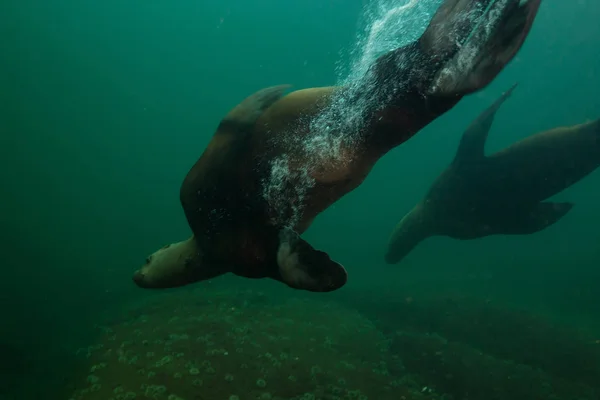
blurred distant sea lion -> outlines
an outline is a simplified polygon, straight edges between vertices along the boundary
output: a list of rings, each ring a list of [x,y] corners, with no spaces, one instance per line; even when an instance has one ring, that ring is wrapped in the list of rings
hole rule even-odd
[[[574,204],[567,202],[551,202],[546,199],[562,191],[587,176],[600,165],[600,120],[567,127],[561,127],[535,134],[489,156],[484,155],[484,146],[497,111],[513,91],[514,85],[471,124],[463,135],[454,160],[433,183],[426,195],[396,226],[389,241],[385,258],[388,263],[398,263],[420,242],[430,236],[447,236],[457,239],[471,239],[500,234],[510,235],[529,234],[540,231],[557,222],[570,211]]]

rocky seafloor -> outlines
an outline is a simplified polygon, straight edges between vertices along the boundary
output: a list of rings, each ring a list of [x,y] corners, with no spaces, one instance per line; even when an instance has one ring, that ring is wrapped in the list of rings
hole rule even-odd
[[[300,295],[275,296],[256,291],[204,286],[198,289],[164,293],[132,305],[110,323],[99,327],[97,341],[77,351],[80,362],[69,383],[70,400],[114,400],[137,399],[176,400],[432,400],[436,399],[453,400],[591,400],[600,399],[600,356],[597,345],[585,338],[543,324],[544,333],[538,330],[541,323],[536,318],[513,312],[498,312],[469,301],[459,307],[440,301],[382,303],[376,296],[353,303],[347,298]],[[523,350],[522,342],[536,337],[547,347],[537,356]],[[502,335],[512,333],[511,337],[492,337],[493,322],[503,325]],[[483,315],[488,328],[479,326]]]
[[[98,342],[78,351],[84,362],[87,373],[81,374],[71,396],[72,400],[122,400],[126,399],[187,400],[245,400],[380,399],[439,399],[438,395],[406,375],[398,376],[389,371],[402,369],[400,358],[389,353],[390,342],[369,320],[356,311],[325,301],[292,298],[278,302],[269,301],[264,294],[250,292],[238,293],[226,290],[204,290],[160,296],[128,311],[119,321],[103,327]]]

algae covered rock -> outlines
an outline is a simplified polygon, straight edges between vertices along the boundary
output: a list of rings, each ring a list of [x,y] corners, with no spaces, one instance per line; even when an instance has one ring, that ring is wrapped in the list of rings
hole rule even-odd
[[[400,399],[435,398],[431,393],[426,395],[390,375],[388,366],[399,362],[388,354],[388,343],[372,323],[357,312],[320,300],[299,298],[282,300],[255,293],[202,288],[198,290],[176,292],[158,296],[132,308],[120,321],[104,328],[97,343],[80,351],[89,372],[78,380],[72,400],[112,400],[135,399],[178,400],[317,399]]]

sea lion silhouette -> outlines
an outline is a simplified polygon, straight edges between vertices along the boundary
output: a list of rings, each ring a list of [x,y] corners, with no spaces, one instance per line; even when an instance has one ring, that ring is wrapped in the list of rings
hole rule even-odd
[[[396,226],[389,241],[385,258],[388,263],[398,263],[420,242],[430,236],[441,235],[464,240],[498,234],[513,235],[531,234],[542,230],[557,222],[571,210],[574,204],[567,202],[551,202],[545,200],[574,184],[595,170],[600,164],[600,120],[569,127],[562,127],[538,133],[519,141],[500,151],[488,156],[484,155],[484,146],[497,111],[514,90],[514,85],[475,120],[464,133],[454,160],[440,175],[431,186],[426,195]]]
[[[148,257],[146,264],[135,273],[133,279],[138,286],[145,288],[175,287],[211,278],[229,272],[249,278],[269,277],[298,289],[321,292],[336,290],[346,283],[347,271],[324,252],[315,249],[300,237],[316,216],[344,195],[360,185],[378,159],[455,105],[463,96],[485,87],[514,56],[521,47],[531,27],[541,1],[444,0],[422,36],[416,41],[380,56],[363,77],[345,86],[315,88],[300,90],[284,95],[287,85],[266,88],[250,96],[225,116],[208,146],[182,182],[180,199],[193,235],[185,241],[166,246]],[[351,119],[342,114],[348,109],[356,110]]]

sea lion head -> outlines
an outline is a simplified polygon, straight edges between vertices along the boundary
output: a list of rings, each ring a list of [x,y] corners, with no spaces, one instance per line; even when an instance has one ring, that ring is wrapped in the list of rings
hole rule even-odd
[[[225,272],[218,268],[206,266],[202,261],[202,253],[198,247],[196,241],[193,236],[187,240],[172,244],[166,245],[148,257],[145,264],[133,274],[133,280],[138,287],[151,289],[168,288],[177,287],[212,278]]]

